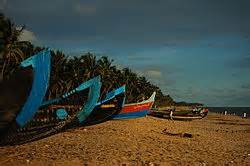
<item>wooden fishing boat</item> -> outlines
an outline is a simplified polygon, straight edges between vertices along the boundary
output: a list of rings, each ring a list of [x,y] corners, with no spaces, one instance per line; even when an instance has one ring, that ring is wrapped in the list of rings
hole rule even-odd
[[[44,96],[46,92],[48,86],[50,70],[50,50],[45,50],[23,61],[16,71],[12,74],[8,80],[3,80],[1,84],[1,90],[0,94],[1,102],[1,115],[0,124],[1,122],[0,144],[10,137],[10,133],[18,128],[22,128],[26,123],[32,119],[35,113],[42,102]]]
[[[30,120],[32,119],[36,111],[42,102],[44,96],[46,92],[48,86],[50,71],[50,51],[46,50],[39,53],[23,61],[17,70],[11,75],[9,79],[1,82],[0,87],[0,103],[1,107],[0,114],[1,112],[0,119],[0,124],[1,122],[0,128],[1,136],[10,128],[11,124],[15,126],[22,127]]]
[[[187,121],[197,119],[201,119],[204,117],[200,116],[188,116],[176,115],[172,115],[171,117],[170,113],[155,111],[151,112],[148,114],[151,116],[162,118],[176,120],[183,120]]]
[[[35,116],[22,127],[19,126],[15,123],[11,125],[8,129],[8,131],[3,134],[0,141],[0,145],[12,144],[21,144],[37,140],[57,133],[65,130],[70,127],[77,126],[85,121],[87,117],[91,114],[98,100],[100,92],[100,77],[96,77],[81,84],[76,88],[64,94],[60,97],[55,99],[44,102],[39,108],[36,113]],[[82,95],[84,89],[90,88],[87,102]],[[78,99],[76,102],[76,98]]]
[[[190,120],[201,119],[207,116],[208,112],[208,109],[206,108],[202,108],[196,109],[197,108],[193,109],[185,110],[180,110],[176,111],[173,109],[161,111],[155,110],[150,112],[149,115],[157,117],[169,119],[176,120],[183,120],[188,121]]]
[[[184,121],[188,121],[200,119],[204,118],[201,116],[188,116],[190,117],[186,116],[173,116],[172,119],[174,120],[178,120],[182,121],[180,120]]]
[[[15,73],[7,80],[1,81],[0,84],[0,133],[2,133],[8,127],[11,122],[15,120],[16,116],[21,109],[27,99],[29,95],[32,84],[33,75],[32,74],[32,70],[29,68],[25,69],[17,69]],[[20,86],[16,86],[16,82],[18,82]]]
[[[84,122],[84,123],[81,124],[81,126],[92,125],[104,122],[109,120],[112,119],[112,116],[119,114],[121,111],[122,110],[125,97],[125,85],[121,87],[112,91],[107,94],[105,99],[97,103],[95,108],[94,109]]]
[[[156,92],[153,92],[153,93],[149,99],[143,101],[138,103],[126,104],[125,104],[123,108],[119,114],[113,116],[112,118],[115,119],[124,119],[137,118],[146,116],[150,110],[154,102],[155,98]]]

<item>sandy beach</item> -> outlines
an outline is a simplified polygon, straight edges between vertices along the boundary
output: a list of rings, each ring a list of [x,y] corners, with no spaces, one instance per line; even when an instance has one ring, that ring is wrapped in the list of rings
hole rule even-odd
[[[250,119],[245,119],[235,116],[226,116],[213,113],[209,113],[208,117],[200,120],[188,121],[174,121],[147,116],[149,117],[127,120],[113,120],[101,124],[69,130],[38,141],[18,146],[0,147],[0,165],[89,165],[242,165],[250,165]]]

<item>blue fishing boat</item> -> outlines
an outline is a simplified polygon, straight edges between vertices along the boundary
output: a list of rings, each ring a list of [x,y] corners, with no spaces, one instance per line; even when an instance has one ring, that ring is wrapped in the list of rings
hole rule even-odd
[[[50,51],[45,50],[23,61],[19,67],[13,75],[7,80],[2,81],[0,85],[0,95],[1,115],[0,121],[1,123],[0,128],[1,136],[3,136],[5,132],[9,132],[6,130],[12,130],[11,128],[23,127],[29,121],[32,119],[35,113],[41,104],[48,87],[50,71]]]
[[[1,139],[4,140],[2,144],[22,144],[28,142],[34,141],[57,133],[63,131],[69,127],[69,124],[73,124],[77,126],[86,120],[86,119],[90,114],[93,110],[99,98],[101,84],[100,81],[100,77],[96,77],[81,84],[76,88],[62,95],[61,97],[44,102],[39,108],[32,120],[29,121],[25,126],[17,128],[11,131],[11,133],[6,134],[8,139]],[[78,100],[78,105],[75,101],[74,95],[82,95],[81,92],[87,88],[89,89],[88,100],[82,98],[82,100]]]
[[[101,101],[96,104],[96,106],[90,115],[82,125],[92,125],[104,122],[109,120],[112,119],[113,116],[119,114],[123,107],[125,98],[125,85],[112,91],[108,93],[107,94],[104,100]]]
[[[33,72],[35,75],[31,91],[29,96],[23,107],[20,110],[12,122],[5,126],[4,130],[2,130],[1,134],[0,145],[13,144],[19,144],[36,140],[56,133],[61,131],[65,129],[69,123],[76,122],[80,124],[86,120],[95,107],[99,99],[101,84],[100,79],[100,75],[88,81],[81,84],[74,89],[64,94],[57,98],[46,101],[42,103],[46,90],[43,89],[48,87],[49,76],[49,72],[43,72],[41,70],[43,65],[46,71],[50,70],[50,56],[49,52],[42,52],[22,62],[23,67],[27,67],[29,63],[32,64]],[[89,89],[87,100],[84,98],[78,97],[84,95],[80,93],[82,93],[85,89]],[[35,67],[39,67],[41,76],[36,76],[36,74],[39,75]],[[78,98],[77,103],[75,100],[76,96]],[[49,65],[45,67],[44,63]],[[36,93],[42,94],[37,96]],[[48,56],[47,60],[44,56]],[[46,83],[42,85],[38,83]],[[42,75],[46,73],[46,76]],[[83,100],[78,100],[80,98]]]

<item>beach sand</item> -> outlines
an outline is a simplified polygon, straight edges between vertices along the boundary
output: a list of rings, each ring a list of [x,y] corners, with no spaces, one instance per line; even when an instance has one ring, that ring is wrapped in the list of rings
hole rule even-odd
[[[174,121],[147,116],[149,117],[126,120],[114,120],[92,126],[78,128],[54,135],[38,141],[18,146],[0,147],[0,165],[85,165],[83,164],[92,165],[203,165],[250,165],[250,119],[245,119],[235,116],[226,116],[213,113],[209,113],[208,117],[200,120],[188,121]]]

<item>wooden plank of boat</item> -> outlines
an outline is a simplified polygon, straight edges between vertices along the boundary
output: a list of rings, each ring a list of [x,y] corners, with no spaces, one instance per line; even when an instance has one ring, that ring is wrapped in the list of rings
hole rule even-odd
[[[99,107],[102,109],[109,108],[115,108],[117,106],[114,104],[103,104]]]
[[[170,115],[162,115],[163,118],[170,118]]]
[[[198,116],[192,116],[194,117],[190,116],[173,116],[172,119],[177,120],[185,120],[183,121],[188,120],[186,121],[191,120],[201,119],[204,117]]]
[[[174,120],[190,120],[201,119],[204,117],[201,115],[188,115],[184,116],[178,115],[173,115],[172,118]],[[171,119],[170,112],[160,111],[152,111],[149,115],[162,118]]]

